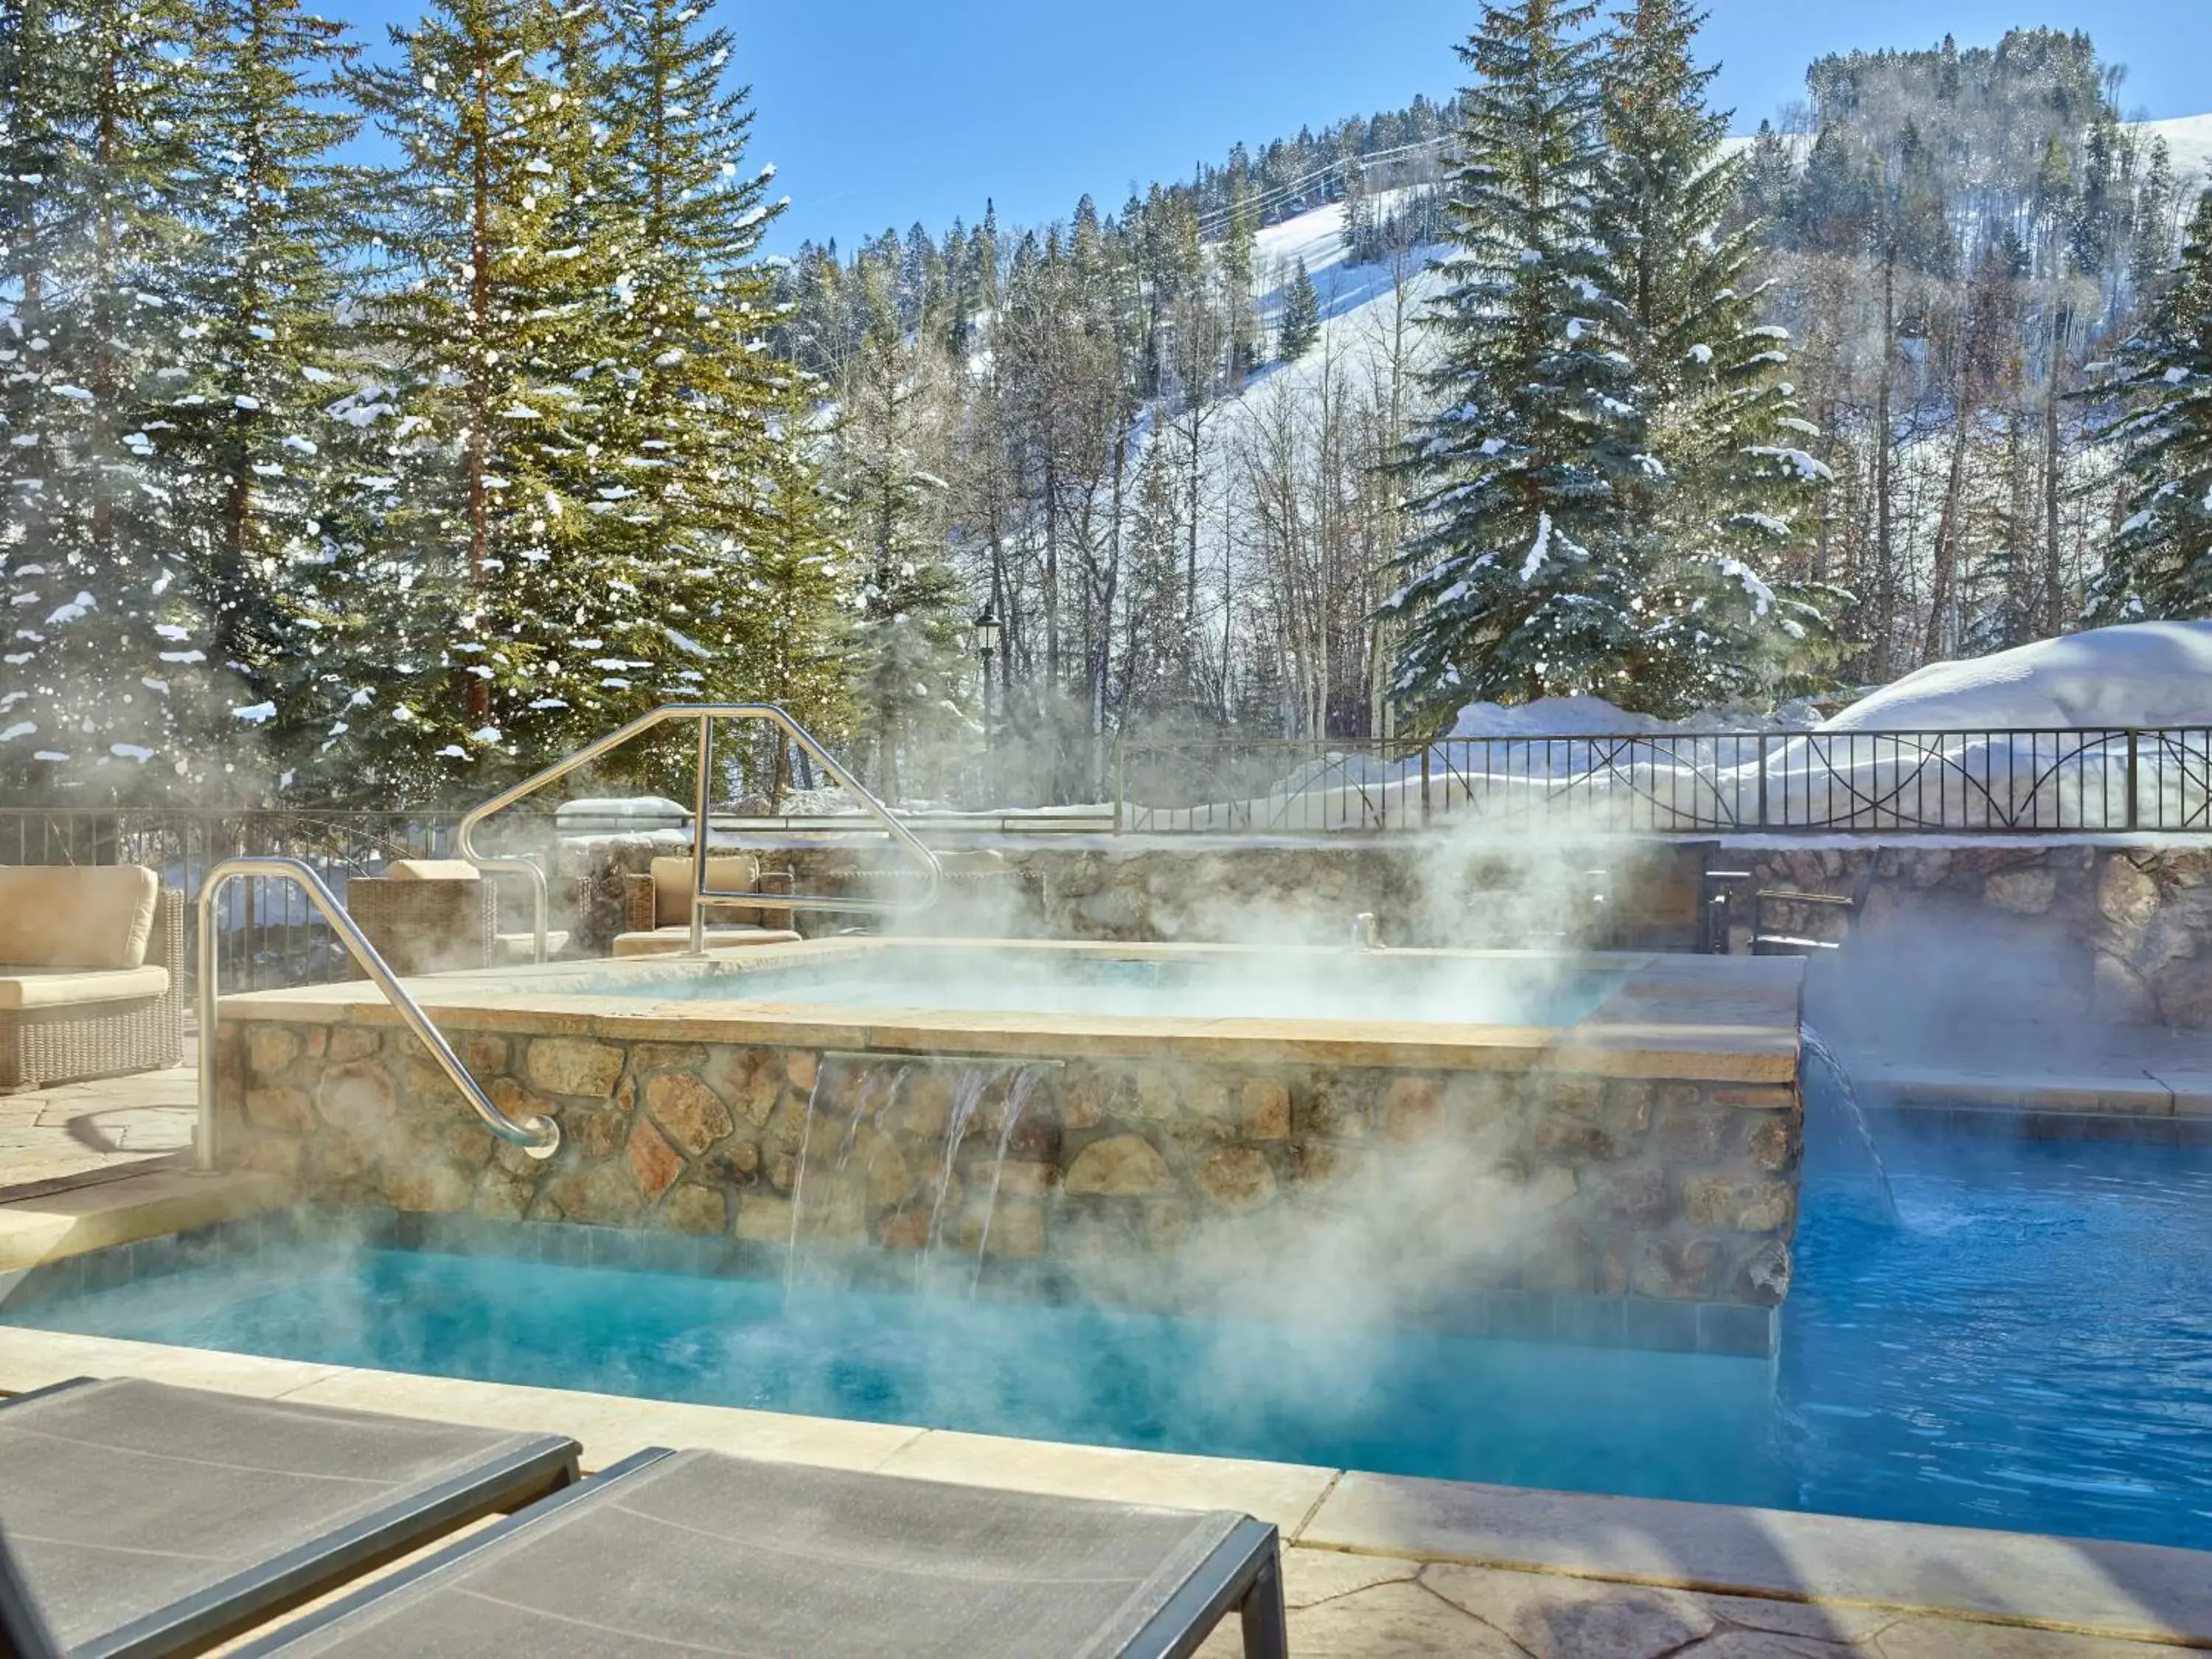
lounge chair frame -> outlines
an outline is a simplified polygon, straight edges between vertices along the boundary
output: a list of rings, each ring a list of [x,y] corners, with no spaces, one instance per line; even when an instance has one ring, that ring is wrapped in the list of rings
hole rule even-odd
[[[69,1659],[140,1659],[200,1650],[337,1585],[356,1573],[405,1552],[482,1515],[529,1503],[541,1494],[575,1488],[580,1449],[574,1441],[549,1435],[486,1460],[458,1476],[326,1532],[69,1651]],[[0,1414],[33,1401],[89,1385],[99,1379],[79,1376],[0,1401]],[[21,1592],[21,1572],[0,1572],[0,1603],[8,1595],[9,1577]]]
[[[1231,1608],[1239,1610],[1245,1659],[1289,1659],[1277,1528],[1249,1518],[1243,1521],[1121,1651],[1121,1659],[1190,1659]],[[677,1453],[672,1448],[646,1448],[582,1482],[566,1487],[405,1567],[234,1650],[232,1659],[267,1659],[289,1652],[295,1643],[474,1556],[517,1532],[526,1530],[571,1503],[600,1500],[607,1491]]]

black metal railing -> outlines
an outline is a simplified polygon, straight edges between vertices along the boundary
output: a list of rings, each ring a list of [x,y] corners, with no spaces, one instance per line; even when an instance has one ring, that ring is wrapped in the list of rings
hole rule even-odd
[[[0,807],[0,865],[144,865],[195,902],[206,873],[226,859],[244,856],[297,858],[341,897],[350,877],[377,874],[393,860],[450,856],[459,812],[291,809],[218,810],[184,808]],[[287,881],[239,879],[222,896],[220,956],[222,982],[240,990],[343,979],[349,970],[344,946],[294,884]],[[514,834],[525,850],[550,850],[550,823],[535,821],[514,826]],[[186,959],[196,960],[196,938]]]
[[[1728,834],[2037,834],[2212,831],[2212,726],[1935,731],[1931,732],[1777,732],[1449,738],[1427,744],[1325,739],[1130,744],[1117,763],[1117,827],[1139,833],[1310,834],[1381,832],[1489,822],[1505,829],[1547,823],[1601,831]]]

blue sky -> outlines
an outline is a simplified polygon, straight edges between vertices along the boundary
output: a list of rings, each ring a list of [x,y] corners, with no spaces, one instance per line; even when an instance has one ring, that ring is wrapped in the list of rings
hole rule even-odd
[[[758,159],[775,161],[793,203],[774,240],[787,249],[804,236],[850,241],[887,228],[979,217],[986,198],[995,198],[1002,222],[1036,222],[1064,216],[1085,190],[1111,210],[1134,181],[1182,178],[1241,138],[1252,143],[1455,88],[1460,69],[1450,48],[1480,17],[1474,0],[720,0],[720,14],[738,37],[737,71],[755,89]],[[1724,65],[1716,94],[1745,131],[1802,94],[1805,64],[1831,50],[1931,46],[1948,29],[1965,45],[1992,42],[2010,25],[2088,29],[2105,58],[2128,65],[2123,107],[2155,118],[2212,112],[2212,0],[1711,0],[1705,52]],[[411,13],[404,0],[331,0],[331,10],[382,38],[384,23]]]

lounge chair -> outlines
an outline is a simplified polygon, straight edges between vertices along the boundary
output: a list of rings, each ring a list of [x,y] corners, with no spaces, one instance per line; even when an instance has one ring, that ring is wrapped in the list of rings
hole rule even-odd
[[[58,1646],[75,1658],[195,1652],[473,1517],[519,1506],[575,1479],[577,1443],[557,1436],[491,1431],[117,1379],[73,1381],[0,1402],[0,1520],[17,1578]],[[0,1573],[0,1632],[6,1631],[7,1575]]]
[[[650,1449],[239,1648],[236,1656],[440,1656],[444,1659],[589,1659],[623,1653],[716,1653],[775,1659],[1073,1659],[1075,1655],[1174,1659],[1194,1653],[1230,1608],[1239,1608],[1247,1659],[1285,1659],[1287,1650],[1275,1528],[1244,1516],[1042,1496],[689,1451]]]

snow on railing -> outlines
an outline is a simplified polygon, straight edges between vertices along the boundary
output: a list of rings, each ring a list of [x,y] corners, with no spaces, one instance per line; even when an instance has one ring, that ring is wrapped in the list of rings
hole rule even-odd
[[[1427,744],[1345,739],[1130,744],[1121,754],[1118,824],[1137,833],[1353,834],[1487,823],[1508,829],[1544,823],[1595,831],[1728,834],[1950,834],[2212,833],[2212,727],[1729,732],[1449,738]]]

